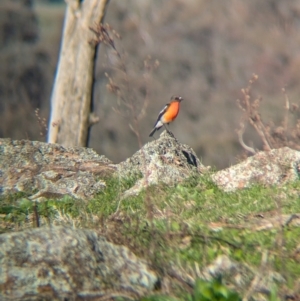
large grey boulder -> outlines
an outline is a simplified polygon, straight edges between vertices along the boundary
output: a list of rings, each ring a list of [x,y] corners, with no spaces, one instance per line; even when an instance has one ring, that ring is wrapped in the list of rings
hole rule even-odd
[[[137,194],[146,187],[160,183],[164,183],[168,185],[174,185],[185,180],[194,175],[199,175],[208,170],[202,163],[201,163],[193,149],[189,146],[181,143],[171,134],[170,134],[165,131],[161,133],[159,138],[146,144],[131,157],[117,165],[116,166],[120,177],[127,177],[140,175],[141,177],[132,188],[125,192],[124,197]]]
[[[260,152],[240,163],[223,170],[216,172],[212,177],[213,180],[219,188],[223,189],[225,191],[235,191],[235,190],[249,187],[254,184],[258,184],[270,186],[271,185],[278,185],[294,181],[300,178],[300,152],[286,147],[275,149],[268,151]]]
[[[10,233],[0,235],[0,300],[103,300],[99,297],[107,296],[105,300],[110,300],[109,297],[117,296],[132,297],[136,298],[153,290],[158,279],[154,272],[149,269],[144,261],[136,257],[128,248],[110,243],[95,231],[57,227],[46,229],[42,228],[20,232]]]
[[[51,198],[61,198],[67,195],[79,199],[89,199],[96,193],[106,188],[105,181],[100,179],[108,174],[113,173],[115,169],[107,158],[99,155],[92,149],[80,147],[66,147],[56,144],[51,144],[34,141],[22,140],[0,139],[0,196],[11,194],[18,192],[24,192],[31,195],[30,199]]]

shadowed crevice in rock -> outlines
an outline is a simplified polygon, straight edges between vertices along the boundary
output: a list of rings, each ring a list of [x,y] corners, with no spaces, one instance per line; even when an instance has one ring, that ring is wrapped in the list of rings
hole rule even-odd
[[[188,163],[196,167],[198,166],[197,164],[197,160],[195,156],[191,153],[187,152],[184,150],[182,150],[183,155],[186,157]]]

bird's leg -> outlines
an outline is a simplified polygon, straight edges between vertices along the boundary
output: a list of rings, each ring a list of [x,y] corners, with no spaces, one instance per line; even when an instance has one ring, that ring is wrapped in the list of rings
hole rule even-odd
[[[168,134],[171,132],[169,130],[166,126],[166,124],[163,124],[164,127]]]
[[[171,137],[175,138],[173,133],[167,128],[165,124],[163,124],[167,132]],[[168,126],[170,125],[168,124],[167,124]]]

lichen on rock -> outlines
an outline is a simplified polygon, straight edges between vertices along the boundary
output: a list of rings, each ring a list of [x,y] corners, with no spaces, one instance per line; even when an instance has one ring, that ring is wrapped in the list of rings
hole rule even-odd
[[[95,231],[57,227],[26,230],[22,232],[9,233],[0,235],[0,300],[11,300],[99,300],[99,297],[112,295],[138,297],[154,289],[158,279],[155,273],[149,269],[145,261],[136,257],[127,247],[114,245],[101,236]]]
[[[143,189],[151,185],[162,183],[173,185],[187,179],[193,175],[201,175],[206,169],[190,146],[180,143],[176,138],[165,131],[160,136],[157,140],[149,142],[145,145],[131,157],[117,165],[117,170],[120,177],[126,177],[142,175],[142,178],[137,181],[133,187],[125,192],[124,197],[138,194]]]
[[[260,152],[240,163],[223,170],[219,171],[212,175],[212,179],[218,187],[226,191],[234,191],[237,189],[247,188],[254,184],[266,185],[268,186],[281,184],[299,179],[299,174],[298,167],[300,160],[300,152],[286,147],[275,149],[268,151]]]
[[[98,155],[94,150],[88,148],[76,147],[69,147],[67,148],[57,144],[51,144],[34,141],[22,140],[18,141],[9,139],[0,139],[0,195],[5,195],[20,192],[24,192],[30,195],[32,200],[43,198],[61,198],[68,195],[74,198],[83,199],[89,199],[96,193],[106,188],[105,181],[100,178],[105,175],[113,173],[115,169],[109,160],[103,156]]]

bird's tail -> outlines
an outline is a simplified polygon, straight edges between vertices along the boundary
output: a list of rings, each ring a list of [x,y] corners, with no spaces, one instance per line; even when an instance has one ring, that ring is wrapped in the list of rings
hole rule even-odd
[[[149,135],[149,137],[152,137],[156,131],[157,129],[155,126]]]

